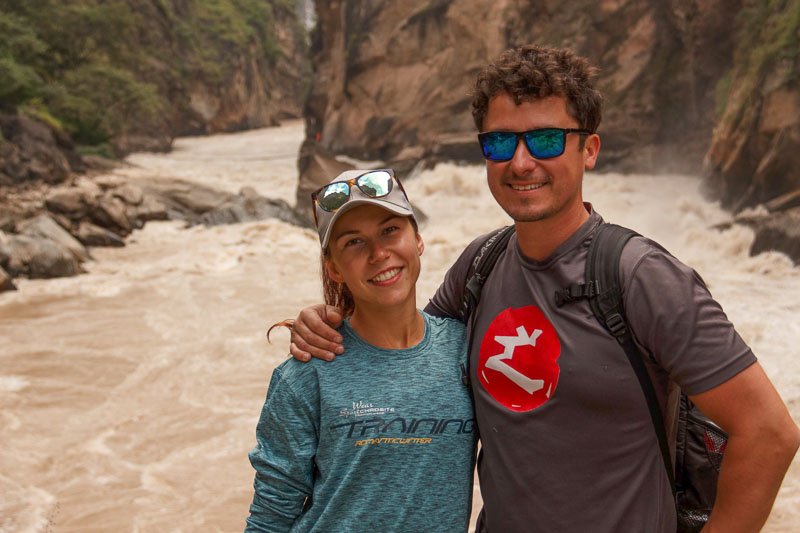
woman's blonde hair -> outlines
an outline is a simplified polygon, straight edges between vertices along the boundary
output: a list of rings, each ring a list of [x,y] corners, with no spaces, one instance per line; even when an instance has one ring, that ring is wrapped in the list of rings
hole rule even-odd
[[[346,284],[335,281],[330,277],[326,264],[330,259],[330,252],[327,247],[320,255],[321,274],[323,297],[326,304],[336,307],[341,310],[343,318],[348,318],[353,314],[355,307],[353,296]]]

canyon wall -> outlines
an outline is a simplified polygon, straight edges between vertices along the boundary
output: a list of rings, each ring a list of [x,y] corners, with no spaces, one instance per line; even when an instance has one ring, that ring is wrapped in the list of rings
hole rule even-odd
[[[800,34],[800,2],[796,0],[765,2],[750,0],[577,0],[572,2],[504,0],[489,3],[473,0],[317,0],[318,23],[311,40],[312,83],[305,111],[308,137],[301,152],[297,205],[308,209],[308,192],[323,183],[331,171],[359,161],[380,161],[404,171],[445,160],[480,162],[470,110],[470,88],[478,69],[504,49],[528,43],[569,46],[601,68],[599,84],[607,99],[600,131],[604,144],[598,169],[659,174],[677,172],[707,175],[709,190],[733,209],[764,202],[799,189],[800,123],[798,81],[798,42]]]
[[[195,0],[79,0],[65,4],[56,0],[33,0],[24,3],[0,0],[0,30],[4,35],[0,51],[0,184],[10,185],[39,180],[57,182],[64,179],[65,171],[79,171],[83,168],[70,145],[76,144],[81,152],[116,157],[138,150],[168,151],[174,136],[225,132],[277,125],[282,118],[300,117],[309,73],[304,9],[309,0],[220,0],[209,2]],[[32,148],[25,143],[33,134],[39,142]],[[41,179],[43,165],[56,171]],[[74,165],[52,164],[55,159],[73,161]],[[46,143],[45,128],[57,142]]]

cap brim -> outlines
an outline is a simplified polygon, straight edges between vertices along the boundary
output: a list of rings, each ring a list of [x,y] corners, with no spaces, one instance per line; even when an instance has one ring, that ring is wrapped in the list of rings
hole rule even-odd
[[[383,198],[359,198],[350,200],[334,213],[327,226],[323,235],[321,235],[321,245],[323,249],[328,246],[331,234],[337,220],[344,214],[357,207],[365,205],[375,205],[395,214],[401,216],[408,216],[416,219],[413,210],[405,206],[400,205],[387,201]]]

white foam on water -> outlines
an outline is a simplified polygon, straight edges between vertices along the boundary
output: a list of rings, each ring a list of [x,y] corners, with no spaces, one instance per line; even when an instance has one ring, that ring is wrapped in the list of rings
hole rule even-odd
[[[0,392],[16,392],[20,391],[24,389],[30,384],[29,380],[23,377],[17,376],[0,376]]]
[[[89,440],[86,444],[85,449],[88,452],[108,456],[113,456],[113,451],[107,443],[107,440],[115,435],[116,431],[113,429],[109,429],[104,431],[99,435],[93,439]]]
[[[38,533],[48,531],[58,513],[59,509],[55,496],[51,493],[41,488],[28,485],[22,485],[16,486],[8,481],[7,477],[0,475],[0,491],[4,496],[0,500],[0,533]]]

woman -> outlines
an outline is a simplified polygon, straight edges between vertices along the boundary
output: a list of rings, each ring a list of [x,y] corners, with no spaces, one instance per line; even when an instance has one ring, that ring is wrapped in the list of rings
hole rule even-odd
[[[331,363],[315,360],[304,364],[291,358],[275,369],[257,428],[257,444],[249,456],[256,471],[254,496],[246,531],[446,531],[466,531],[470,516],[476,430],[468,387],[461,382],[467,355],[464,328],[460,322],[428,316],[416,308],[416,287],[424,245],[408,198],[391,170],[347,171],[312,195],[322,254],[322,277],[326,303],[342,308],[347,318],[340,329],[346,352]]]

